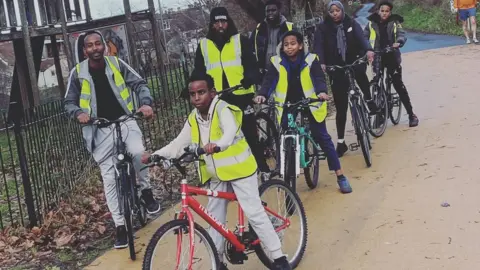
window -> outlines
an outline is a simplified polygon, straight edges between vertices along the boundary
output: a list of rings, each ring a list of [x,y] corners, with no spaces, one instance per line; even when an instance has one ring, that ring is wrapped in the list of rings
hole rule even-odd
[[[166,30],[170,30],[170,20],[163,20],[163,29]]]

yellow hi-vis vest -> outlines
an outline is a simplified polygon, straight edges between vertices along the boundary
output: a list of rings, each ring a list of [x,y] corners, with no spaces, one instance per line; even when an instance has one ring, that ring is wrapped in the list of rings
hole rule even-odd
[[[133,100],[130,95],[130,93],[125,83],[125,81],[120,71],[119,62],[117,57],[111,57],[116,60],[114,64],[109,57],[104,57],[107,63],[113,72],[115,84],[119,89],[123,89],[120,91],[120,95],[125,104],[131,114],[134,108],[133,104]],[[85,112],[91,115],[92,111],[90,101],[91,103],[91,86],[89,81],[85,79],[81,79],[81,91],[80,96],[79,107]],[[80,62],[76,67],[77,74],[80,74],[81,69]]]
[[[369,24],[370,35],[369,40],[370,44],[372,47],[372,49],[375,49],[375,43],[377,35],[375,31],[372,26],[372,22],[370,20],[368,26]],[[396,42],[397,38],[397,25],[394,21],[394,30],[393,28],[394,34],[394,43]]]
[[[205,38],[200,41],[200,47],[204,60],[207,73],[213,77],[216,90],[220,91],[226,88],[223,84],[223,72],[225,72],[229,86],[232,87],[240,84],[241,81],[244,77],[244,69],[241,58],[242,57],[240,37],[240,34],[236,34],[230,38],[229,42],[226,42],[221,52],[212,40]],[[254,93],[254,89],[252,85],[249,89],[240,89],[233,92],[236,95],[241,95]]]
[[[260,30],[261,23],[260,22],[257,26],[255,33],[255,55],[258,63],[259,60],[258,53],[258,44],[257,40],[258,34]],[[286,24],[288,31],[292,31],[293,27],[293,23],[291,22],[286,22]],[[268,45],[267,43],[266,45]]]
[[[257,170],[257,163],[246,140],[241,131],[241,126],[243,114],[242,110],[219,99],[215,105],[210,125],[210,134],[208,142],[201,142],[200,136],[200,132],[196,116],[196,109],[188,116],[188,121],[191,127],[191,131],[192,143],[201,146],[211,143],[216,143],[222,138],[223,132],[221,128],[219,115],[224,110],[228,109],[232,111],[238,128],[234,141],[229,147],[221,152],[212,155],[216,176],[220,181],[230,181],[245,178],[254,174]],[[201,156],[197,169],[201,183],[206,183],[212,176],[207,171],[205,162]]]
[[[271,60],[275,68],[278,70],[279,74],[278,82],[274,94],[274,100],[280,104],[284,104],[286,99],[288,87],[288,73],[285,67],[281,64],[282,58],[279,56],[273,56]],[[314,85],[311,76],[311,66],[313,62],[317,56],[316,54],[308,53],[305,59],[307,66],[303,68],[300,75],[300,79],[303,91],[305,98],[318,98],[315,92]],[[312,103],[310,107],[311,112],[315,120],[320,123],[324,121],[327,115],[327,103],[325,102],[317,103]],[[280,125],[283,112],[283,108],[278,106],[277,113],[277,120]]]

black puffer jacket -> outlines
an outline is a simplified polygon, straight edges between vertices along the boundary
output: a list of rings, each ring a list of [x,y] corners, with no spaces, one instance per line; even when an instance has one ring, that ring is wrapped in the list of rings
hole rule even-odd
[[[315,33],[315,37],[314,52],[319,56],[321,64],[332,65],[343,65],[345,64],[337,48],[337,33],[336,26],[330,16],[326,16],[325,20],[321,23]],[[365,37],[361,26],[347,15],[344,16],[343,25],[345,31],[345,35],[347,40],[346,61],[345,62],[349,64],[352,63],[367,52],[373,50]]]

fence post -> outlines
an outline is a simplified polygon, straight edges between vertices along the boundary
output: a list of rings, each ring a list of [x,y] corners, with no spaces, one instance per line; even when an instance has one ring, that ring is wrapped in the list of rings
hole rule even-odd
[[[15,109],[8,113],[14,114],[12,118],[14,125],[14,132],[18,155],[22,179],[22,183],[24,190],[25,198],[25,202],[30,223],[29,227],[37,226],[38,221],[36,214],[34,200],[31,183],[28,171],[28,166],[25,148],[23,137],[21,133],[22,130],[21,125],[21,120],[24,116],[24,112],[21,105],[16,102],[13,102],[10,107]]]

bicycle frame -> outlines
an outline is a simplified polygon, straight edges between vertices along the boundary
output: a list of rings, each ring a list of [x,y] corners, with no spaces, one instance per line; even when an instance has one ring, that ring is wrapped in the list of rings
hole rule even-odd
[[[305,148],[306,140],[310,141],[315,148],[320,152],[322,152],[319,146],[313,139],[308,131],[306,127],[297,125],[293,112],[289,111],[287,113],[288,128],[281,131],[280,149],[284,149],[285,141],[288,139],[292,139],[295,141],[296,151],[296,164],[296,176],[300,175],[300,168],[305,168],[309,166],[309,162],[305,158],[306,149]],[[284,151],[280,151],[280,174],[283,178],[285,169],[285,156]]]
[[[181,186],[180,188],[182,200],[180,213],[178,213],[178,219],[182,219],[187,218],[189,223],[190,256],[189,261],[189,270],[192,266],[195,245],[194,242],[194,218],[190,208],[196,213],[233,245],[237,251],[242,252],[248,248],[242,243],[241,243],[236,234],[230,230],[223,224],[218,221],[208,212],[206,208],[193,198],[193,196],[198,195],[225,199],[231,201],[236,201],[237,199],[235,193],[227,192],[214,191],[210,189],[201,188],[188,185],[188,181],[185,177],[181,182]],[[290,226],[290,220],[282,217],[269,208],[268,206],[264,205],[265,211],[283,222],[283,224],[274,230],[278,232]],[[238,206],[238,222],[237,226],[238,230],[238,236],[242,236],[245,231],[245,226],[244,213],[239,204]],[[177,240],[177,265],[180,261],[180,259],[182,234],[177,234]],[[249,245],[258,245],[261,241],[257,239]]]

